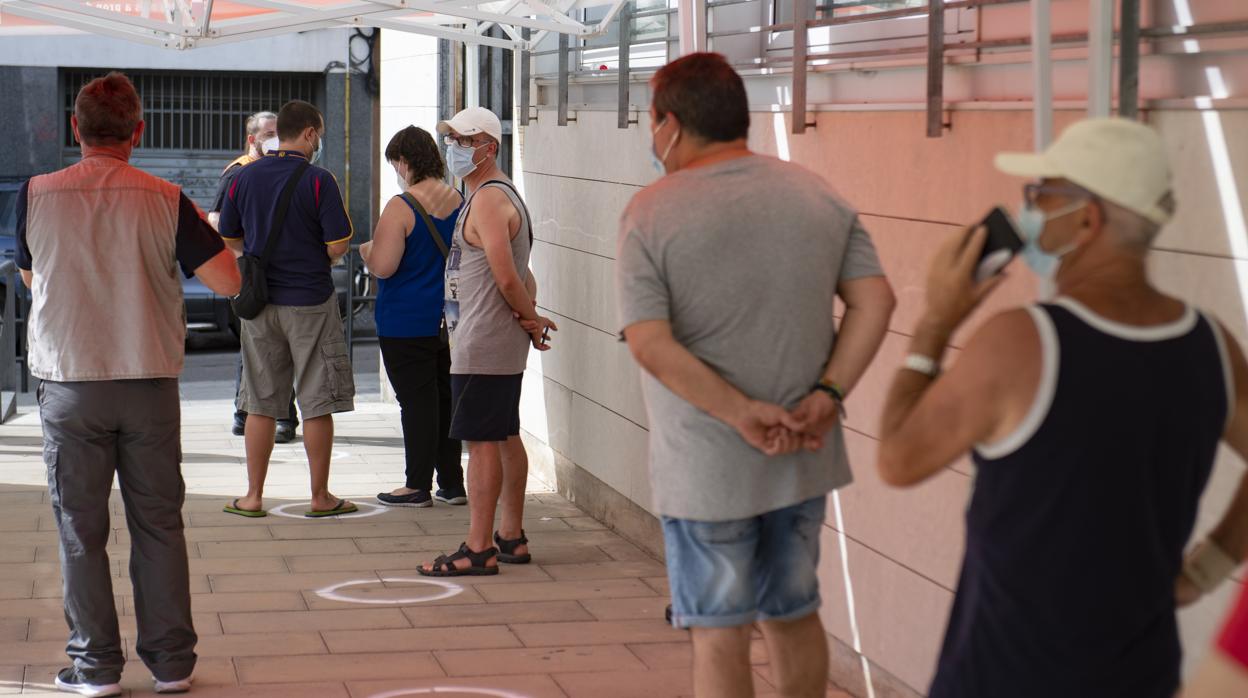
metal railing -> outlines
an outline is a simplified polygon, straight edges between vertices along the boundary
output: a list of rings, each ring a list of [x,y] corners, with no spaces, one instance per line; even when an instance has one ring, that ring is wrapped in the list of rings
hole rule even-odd
[[[14,260],[8,259],[0,263],[0,276],[4,281],[4,298],[3,323],[0,327],[0,390],[29,392],[29,376],[25,352],[25,333],[27,313],[25,294],[20,290],[25,287],[20,277],[20,273]]]
[[[354,364],[355,325],[356,309],[356,304],[375,305],[377,297],[375,291],[361,295],[356,295],[356,271],[366,271],[359,254],[360,244],[352,244],[345,260],[348,273],[348,278],[346,298],[346,316],[344,320],[344,329],[349,359]]]

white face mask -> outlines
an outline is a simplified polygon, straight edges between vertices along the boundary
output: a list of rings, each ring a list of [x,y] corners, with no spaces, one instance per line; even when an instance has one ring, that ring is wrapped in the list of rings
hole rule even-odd
[[[448,146],[447,157],[447,165],[449,170],[456,178],[463,179],[470,175],[478,168],[478,164],[474,162],[476,150],[485,146],[469,147],[462,146],[457,143],[453,143]]]
[[[278,151],[280,146],[278,137],[274,136],[274,137],[267,139],[261,146],[262,155],[272,151]]]

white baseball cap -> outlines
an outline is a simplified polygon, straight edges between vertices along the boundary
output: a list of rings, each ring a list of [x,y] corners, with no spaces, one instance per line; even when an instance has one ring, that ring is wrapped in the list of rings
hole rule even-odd
[[[485,133],[501,144],[502,140],[502,127],[498,116],[488,109],[481,107],[471,107],[460,112],[448,121],[439,122],[435,128],[440,135],[447,135],[453,131],[463,136],[470,136]]]
[[[999,153],[995,160],[996,167],[1007,174],[1035,178],[1063,178],[1111,202],[1134,212],[1160,225],[1166,223],[1171,217],[1168,205],[1171,195],[1171,174],[1164,145],[1156,131],[1138,122],[1121,118],[1098,118],[1081,121],[1072,125],[1043,153]]]

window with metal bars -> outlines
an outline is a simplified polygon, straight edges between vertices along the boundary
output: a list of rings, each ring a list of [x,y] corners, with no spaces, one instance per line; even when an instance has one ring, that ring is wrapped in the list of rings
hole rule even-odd
[[[146,126],[140,148],[153,150],[241,152],[245,147],[245,124],[248,116],[259,111],[276,111],[288,100],[301,99],[316,104],[324,78],[318,73],[242,73],[191,71],[166,72],[158,71],[125,71],[136,87],[142,101]],[[70,121],[78,91],[89,81],[106,74],[108,70],[63,70],[61,76],[64,110],[64,147],[75,147]]]

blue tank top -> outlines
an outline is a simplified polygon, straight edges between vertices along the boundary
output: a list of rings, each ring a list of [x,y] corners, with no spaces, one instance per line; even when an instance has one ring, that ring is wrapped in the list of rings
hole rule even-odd
[[[422,218],[409,203],[416,220],[412,230],[406,238],[403,256],[394,274],[386,279],[380,279],[375,311],[378,336],[390,338],[430,337],[439,335],[443,312],[443,286],[445,259],[429,234]],[[463,204],[445,219],[430,216],[438,232],[449,247],[454,229]]]
[[[1146,329],[1109,322],[1071,299],[1060,299],[1054,304],[1030,309],[1042,340],[1044,363],[1040,388],[1028,416],[1011,437],[975,450],[975,489],[966,516],[967,544],[953,608],[930,696],[934,698],[1171,698],[1179,687],[1181,654],[1173,587],[1228,417],[1233,385],[1222,335],[1209,320],[1189,307],[1181,321]]]

